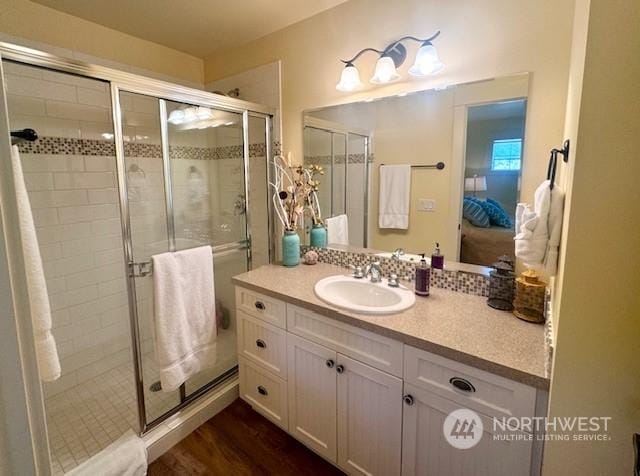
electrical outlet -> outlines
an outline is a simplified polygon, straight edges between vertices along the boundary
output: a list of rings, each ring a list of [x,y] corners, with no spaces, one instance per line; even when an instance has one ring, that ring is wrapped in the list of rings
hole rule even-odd
[[[429,212],[434,212],[436,208],[436,201],[433,199],[418,199],[418,203],[417,208],[418,211]]]

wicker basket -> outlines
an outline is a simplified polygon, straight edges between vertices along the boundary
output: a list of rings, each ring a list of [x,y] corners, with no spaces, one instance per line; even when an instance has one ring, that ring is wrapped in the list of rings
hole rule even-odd
[[[513,313],[519,318],[529,322],[540,323],[544,323],[545,319],[544,312],[546,283],[540,280],[537,274],[534,270],[527,270],[520,275],[516,280],[516,288]]]

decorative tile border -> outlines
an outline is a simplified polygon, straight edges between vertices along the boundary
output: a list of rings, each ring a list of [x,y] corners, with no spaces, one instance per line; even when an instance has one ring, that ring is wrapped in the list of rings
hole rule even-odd
[[[60,137],[41,137],[35,142],[22,142],[18,144],[20,153],[58,155],[109,156],[115,156],[115,143],[111,140],[80,139]],[[171,159],[178,160],[184,159],[201,160],[242,159],[244,151],[242,144],[237,146],[205,147],[170,146],[169,150]],[[161,158],[162,150],[160,144],[151,144],[132,142],[124,142],[125,157]],[[264,157],[266,153],[266,143],[261,143],[249,144],[249,157]],[[280,141],[274,141],[272,147],[275,155],[282,153]]]
[[[323,155],[321,156],[304,156],[304,164],[331,165],[331,155]],[[361,164],[365,162],[365,154],[349,154],[349,164]],[[343,164],[345,161],[345,154],[339,154],[334,156],[334,163],[339,164]],[[374,159],[374,155],[370,153],[369,158],[369,163],[373,163]]]
[[[487,297],[489,293],[489,278],[483,275],[461,271],[431,269],[430,278],[430,286],[463,293]],[[301,248],[302,255],[310,250],[316,251],[319,257],[319,261],[347,268],[351,265],[363,267],[371,262],[371,256],[367,254],[326,248],[314,248],[303,244]],[[389,258],[376,257],[380,262],[384,275],[396,274],[402,279],[413,280],[415,273],[415,264],[410,262],[394,260]]]

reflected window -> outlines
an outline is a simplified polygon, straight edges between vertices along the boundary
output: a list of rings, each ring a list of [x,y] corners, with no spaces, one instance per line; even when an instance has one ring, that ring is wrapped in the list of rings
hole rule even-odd
[[[510,139],[494,140],[492,146],[492,152],[491,169],[495,171],[519,171],[521,168],[522,146],[522,138]]]

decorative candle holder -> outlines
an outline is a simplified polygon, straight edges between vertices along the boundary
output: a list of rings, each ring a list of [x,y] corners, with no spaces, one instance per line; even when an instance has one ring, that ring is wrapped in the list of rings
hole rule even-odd
[[[514,285],[515,275],[513,272],[513,267],[508,263],[500,261],[493,264],[494,270],[490,272],[490,276],[488,305],[493,308],[506,311],[511,311],[515,308],[513,307],[514,291]]]
[[[514,313],[518,318],[531,322],[538,323],[545,323],[545,318],[544,312],[545,300],[546,283],[540,280],[537,274],[534,270],[526,270],[516,280],[515,308]]]

